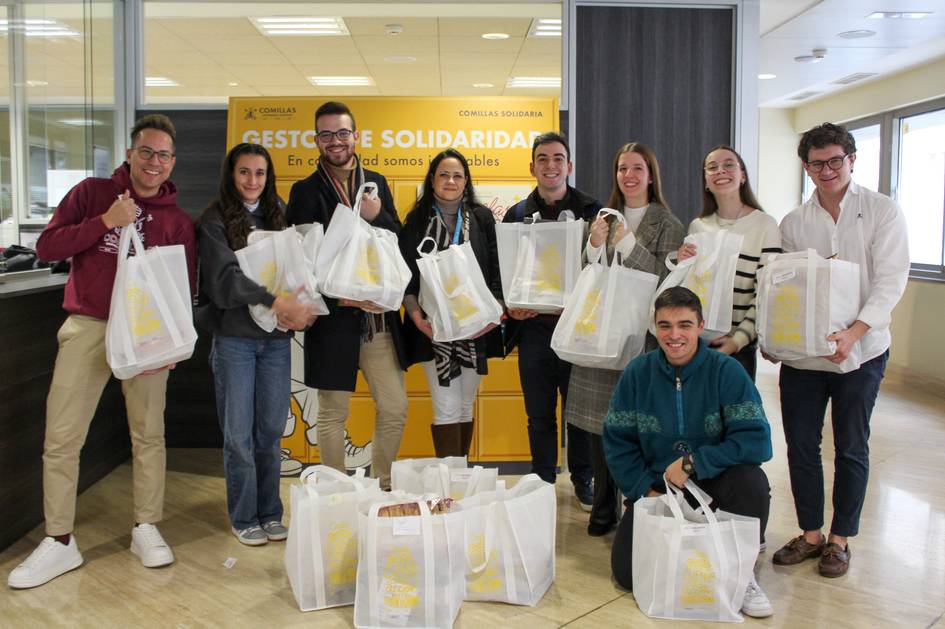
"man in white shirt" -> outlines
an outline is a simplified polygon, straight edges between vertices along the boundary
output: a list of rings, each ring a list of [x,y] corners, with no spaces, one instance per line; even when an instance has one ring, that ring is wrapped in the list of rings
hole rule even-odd
[[[833,257],[857,263],[860,268],[860,312],[851,327],[831,334],[827,339],[836,342],[836,351],[828,360],[840,364],[859,342],[862,362],[859,368],[844,374],[782,366],[780,376],[780,397],[792,489],[800,528],[804,531],[773,555],[774,564],[792,565],[817,556],[822,577],[840,577],[847,572],[851,555],[846,539],[857,534],[860,514],[865,497],[869,467],[869,420],[885,369],[891,338],[889,328],[892,311],[905,290],[910,265],[906,222],[902,211],[892,199],[857,185],[852,179],[856,148],[853,136],[843,127],[827,122],[804,133],[797,152],[816,189],[808,201],[786,216],[780,226],[784,252],[814,249],[825,258]],[[835,448],[835,476],[833,488],[833,517],[827,538],[822,535],[824,500],[823,471],[820,453],[825,409],[830,400]]]

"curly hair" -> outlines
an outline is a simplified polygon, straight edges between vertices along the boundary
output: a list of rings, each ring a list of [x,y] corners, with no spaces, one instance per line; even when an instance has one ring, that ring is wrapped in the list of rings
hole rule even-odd
[[[282,204],[277,195],[273,163],[269,153],[261,144],[241,143],[232,148],[222,162],[218,199],[214,200],[204,212],[200,219],[202,221],[213,215],[219,216],[225,227],[228,242],[231,248],[235,250],[245,247],[251,226],[243,200],[235,185],[234,178],[235,167],[240,157],[246,155],[258,155],[264,157],[266,164],[266,182],[259,199],[260,206],[264,211],[266,228],[277,230],[285,229],[286,225]]]
[[[798,147],[798,155],[803,163],[807,164],[810,148],[823,148],[829,145],[839,145],[848,156],[856,153],[855,138],[844,126],[826,122],[818,126],[811,128],[802,135]]]

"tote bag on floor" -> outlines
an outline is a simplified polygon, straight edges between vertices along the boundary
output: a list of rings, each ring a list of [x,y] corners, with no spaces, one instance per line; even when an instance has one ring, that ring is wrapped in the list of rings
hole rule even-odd
[[[634,502],[632,565],[633,595],[641,611],[649,617],[681,620],[742,621],[740,610],[759,550],[759,519],[717,511],[713,512],[709,506],[711,499],[691,481],[685,482],[685,489],[695,497],[701,506],[701,514],[690,509],[681,491],[667,481],[668,493],[658,497],[642,498]]]
[[[197,340],[197,332],[193,325],[190,288],[184,245],[160,246],[146,250],[134,226],[130,225],[121,229],[117,266],[105,336],[107,361],[115,377],[122,380],[131,378],[147,370],[158,368],[190,358]],[[129,257],[130,245],[134,245],[135,255]]]
[[[404,459],[393,462],[391,468],[391,490],[399,490],[411,494],[420,495],[432,493],[442,497],[448,497],[458,500],[482,491],[490,491],[495,489],[498,469],[494,468],[483,468],[479,465],[468,469],[466,456],[458,457]]]

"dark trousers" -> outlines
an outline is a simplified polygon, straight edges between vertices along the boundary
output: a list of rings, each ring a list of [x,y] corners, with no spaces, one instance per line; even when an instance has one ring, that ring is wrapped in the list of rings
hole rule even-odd
[[[765,472],[757,465],[740,465],[729,468],[718,477],[694,482],[713,499],[711,507],[716,510],[720,509],[734,514],[760,518],[760,536],[763,541],[769,512],[770,500],[770,490]],[[633,507],[633,503],[629,499],[625,501],[626,509],[618,525],[613,543],[611,560],[613,576],[618,585],[632,592]],[[695,506],[694,500],[687,494],[687,499]]]
[[[757,344],[752,343],[730,356],[740,363],[753,382],[756,382],[757,364]]]
[[[570,373],[570,364],[560,359],[549,346],[554,324],[539,317],[523,324],[519,344],[519,370],[528,422],[528,431],[532,460],[532,472],[538,474],[545,482],[555,483],[559,445],[557,427],[557,401],[560,392],[563,409],[565,404]],[[590,459],[589,433],[575,426],[567,424],[567,459],[572,483],[590,484],[593,474]]]
[[[592,508],[590,514],[590,523],[605,525],[611,525],[617,521],[619,516],[620,492],[609,470],[604,453],[602,436],[597,434],[589,433],[589,438],[594,479],[594,496]]]
[[[884,373],[889,351],[863,364],[857,370],[844,374],[798,369],[783,365],[780,374],[780,396],[791,483],[799,526],[807,532],[823,528],[825,499],[821,445],[826,405],[830,400],[835,453],[835,471],[833,487],[833,516],[830,532],[845,537],[856,535],[868,480],[870,418]]]

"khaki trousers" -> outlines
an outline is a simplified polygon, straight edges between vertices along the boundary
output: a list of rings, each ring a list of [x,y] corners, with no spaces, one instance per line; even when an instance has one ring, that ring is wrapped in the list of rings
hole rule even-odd
[[[64,535],[73,531],[79,471],[79,456],[103,390],[112,374],[105,357],[105,321],[85,316],[70,315],[57,333],[59,348],[47,402],[46,424],[43,463],[44,508],[47,536]],[[136,523],[154,523],[162,519],[165,476],[164,410],[168,370],[153,375],[136,377],[122,382],[133,452],[134,512]]]
[[[364,375],[376,406],[375,430],[372,445],[372,475],[379,479],[382,488],[390,489],[390,468],[398,453],[407,414],[407,399],[403,372],[398,362],[391,334],[386,332],[374,334],[372,342],[362,342],[359,357],[359,367]],[[345,471],[345,427],[349,411],[349,404],[352,393],[347,391],[318,390],[317,435],[322,463],[341,471]]]

